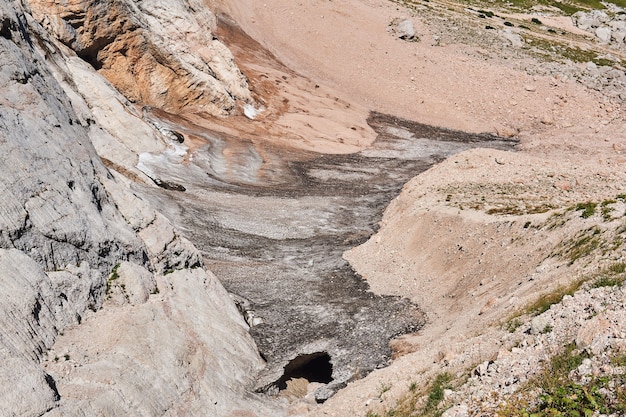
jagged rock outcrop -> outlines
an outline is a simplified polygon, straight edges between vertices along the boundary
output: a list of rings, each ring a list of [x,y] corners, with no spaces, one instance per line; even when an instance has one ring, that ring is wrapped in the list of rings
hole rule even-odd
[[[611,45],[624,50],[626,46],[625,40],[626,36],[626,10],[618,6],[611,4],[607,4],[607,11],[602,10],[580,11],[572,15],[572,20],[575,26],[591,33],[602,43]]]
[[[200,253],[128,185],[128,179],[106,168],[93,145],[113,159],[118,168],[136,181],[145,180],[135,168],[137,153],[167,148],[163,135],[141,120],[141,115],[103,79],[54,39],[34,19],[21,0],[0,3],[0,141],[4,153],[0,165],[0,289],[4,295],[0,301],[0,405],[0,416],[83,415],[226,415],[234,410],[260,410],[265,416],[275,413],[245,390],[263,363],[240,315],[217,279],[203,268]]]
[[[191,108],[217,115],[224,115],[233,110],[237,102],[245,103],[252,101],[247,81],[237,67],[229,50],[212,35],[216,23],[214,15],[198,0],[161,1],[157,0],[132,1],[128,0],[74,0],[70,1],[44,0],[28,0],[35,18],[49,31],[102,74],[131,101],[159,107],[172,111]]]

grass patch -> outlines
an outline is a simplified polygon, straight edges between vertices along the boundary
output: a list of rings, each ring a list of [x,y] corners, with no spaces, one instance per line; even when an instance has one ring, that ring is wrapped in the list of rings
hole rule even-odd
[[[566,295],[573,295],[581,286],[585,281],[581,279],[573,282],[567,285],[563,285],[558,287],[554,290],[541,296],[525,308],[522,314],[527,314],[533,316],[539,315],[550,309],[550,307],[554,304],[560,303]]]
[[[390,383],[381,383],[381,385],[379,391],[379,397],[390,390],[392,386]]]
[[[486,211],[487,214],[492,215],[516,215],[535,214],[539,214],[547,212],[555,208],[549,204],[529,205],[527,204],[522,207],[514,205],[504,206],[491,208]]]
[[[535,37],[528,37],[532,42],[531,44],[535,51],[544,59],[549,60],[566,59],[576,63],[583,63],[592,62],[599,66],[611,66],[615,64],[615,62],[603,57],[598,51],[582,49],[578,47],[573,47],[561,42],[553,40],[548,40]]]
[[[601,236],[602,231],[597,227],[595,226],[591,228],[580,232],[572,239],[564,241],[562,248],[559,252],[552,254],[558,256],[559,256],[569,261],[569,265],[571,265],[580,259],[588,256],[602,245]]]
[[[409,393],[403,398],[392,408],[383,412],[377,412],[372,411],[368,412],[367,417],[440,417],[448,407],[444,402],[444,393],[446,389],[451,389],[455,385],[460,385],[460,380],[453,384],[454,380],[453,376],[448,373],[439,373],[428,386],[420,389],[414,381],[409,386]]]
[[[580,203],[576,205],[575,210],[576,211],[582,211],[581,216],[584,219],[588,218],[594,215],[596,210],[597,204],[598,203],[592,202],[588,202],[584,203]]]
[[[120,266],[120,263],[117,263],[113,268],[107,280],[106,287],[106,292],[107,296],[110,292],[112,287],[113,282],[119,278],[119,275],[118,270]]]
[[[616,354],[611,357],[611,364],[615,366],[622,366],[622,367],[626,366],[626,353],[618,353],[620,354]]]
[[[505,322],[505,329],[511,333],[514,333],[517,329],[523,325],[523,323],[518,316],[517,316]]]
[[[601,203],[601,213],[605,221],[610,221],[612,218],[611,214],[615,209],[611,206],[617,202],[616,200],[606,200]]]
[[[626,278],[626,263],[619,262],[611,265],[600,273],[598,277],[593,281],[592,286],[593,288],[608,287],[618,286],[622,285]]]
[[[523,394],[518,395],[515,399],[500,407],[496,415],[504,417],[550,417],[591,416],[601,414],[613,414],[622,415],[626,408],[626,396],[624,392],[624,375],[598,376],[593,376],[583,383],[575,381],[570,375],[589,355],[582,351],[576,349],[576,344],[573,342],[566,345],[562,352],[552,357],[545,369],[528,382]],[[529,392],[539,393],[534,395],[528,395]]]
[[[452,378],[449,373],[441,373],[436,376],[435,380],[432,385],[428,395],[428,399],[424,411],[424,415],[439,415],[439,407],[444,398],[444,390],[452,387],[449,384]],[[441,414],[444,410],[441,410]]]

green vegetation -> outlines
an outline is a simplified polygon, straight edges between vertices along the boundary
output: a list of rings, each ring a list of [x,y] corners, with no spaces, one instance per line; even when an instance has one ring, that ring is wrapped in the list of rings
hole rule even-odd
[[[592,62],[599,66],[610,66],[615,64],[615,62],[604,57],[594,50],[588,50],[570,46],[562,42],[526,35],[527,40],[533,48],[543,59],[550,60],[556,60],[558,57],[569,60],[575,63],[581,63]]]
[[[581,216],[581,217],[585,219],[590,217],[595,214],[596,206],[597,208],[597,203],[593,202],[587,202],[585,203],[580,203],[576,205],[575,210],[578,211],[582,211]]]
[[[506,322],[505,327],[510,333],[514,333],[517,329],[518,328],[523,325],[523,322],[518,318],[520,317],[516,316],[515,317],[511,319]]]
[[[581,279],[573,282],[567,285],[563,285],[558,287],[552,291],[541,296],[535,301],[527,306],[523,312],[523,314],[527,314],[531,316],[536,316],[550,309],[551,305],[561,302],[566,295],[572,295],[580,288],[584,281]]]
[[[409,393],[392,408],[382,413],[377,413],[373,411],[369,411],[365,416],[369,417],[440,417],[448,407],[444,402],[444,390],[453,388],[454,385],[459,385],[459,381],[453,385],[453,377],[447,373],[439,373],[425,389],[418,389],[417,383],[413,382],[409,385]]]
[[[118,270],[120,266],[120,263],[118,263],[113,267],[112,271],[107,280],[106,287],[106,294],[108,295],[110,292],[113,282],[119,278],[119,275]]]
[[[614,200],[606,200],[601,203],[601,213],[605,221],[610,221],[612,218],[611,214],[614,210],[614,209],[611,204],[614,204],[618,201]]]
[[[594,376],[583,382],[576,382],[570,377],[570,373],[583,363],[584,359],[590,356],[583,351],[577,350],[574,341],[564,346],[564,351],[554,356],[544,370],[528,382],[526,389],[520,390],[518,396],[499,409],[497,415],[503,417],[548,417],[591,416],[595,413],[623,415],[626,410],[626,391],[623,384],[626,380],[625,375]],[[617,361],[626,360],[626,358],[616,357]]]
[[[556,0],[496,0],[488,3],[491,7],[496,6],[506,10],[527,12],[532,8],[536,6],[544,6],[559,9],[563,14],[572,15],[578,11],[596,9],[606,9],[600,0],[564,0],[560,1]],[[396,2],[409,7],[418,5],[422,2],[413,0],[395,0]],[[463,0],[458,2],[461,4],[480,5],[487,2],[479,0]],[[626,0],[612,0],[608,2],[622,7],[626,7]],[[482,10],[478,11],[484,15],[489,16]]]
[[[526,204],[522,206],[518,206],[514,205],[499,207],[495,207],[487,210],[486,213],[492,215],[514,215],[535,214],[539,214],[547,212],[555,208],[550,204],[540,204],[536,205]]]
[[[612,365],[617,366],[626,366],[626,356],[625,352],[620,354],[616,354],[611,357],[611,361]]]
[[[626,263],[620,262],[611,265],[607,268],[600,272],[599,276],[595,278],[592,284],[593,288],[607,287],[618,286],[622,284],[626,279]]]
[[[570,265],[571,265],[578,260],[589,255],[601,246],[602,243],[601,238],[602,230],[596,226],[582,231],[572,238],[563,242],[561,251],[552,254],[568,260]]]
[[[446,410],[439,407],[444,397],[444,390],[452,387],[449,384],[452,378],[449,373],[442,373],[437,375],[429,391],[426,405],[423,414],[426,416],[439,416]]]

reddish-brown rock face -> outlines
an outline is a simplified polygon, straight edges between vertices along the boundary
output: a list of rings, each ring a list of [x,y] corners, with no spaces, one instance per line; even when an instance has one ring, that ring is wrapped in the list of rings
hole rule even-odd
[[[56,0],[29,0],[36,19],[58,38],[103,75],[132,102],[159,107],[171,111],[177,112],[183,109],[207,112],[216,115],[225,115],[233,110],[237,102],[249,102],[251,98],[246,79],[237,67],[231,54],[225,46],[211,36],[216,22],[211,12],[193,0],[183,0],[175,2],[146,1],[139,4],[125,0],[109,0],[105,1],[87,0],[60,1]]]

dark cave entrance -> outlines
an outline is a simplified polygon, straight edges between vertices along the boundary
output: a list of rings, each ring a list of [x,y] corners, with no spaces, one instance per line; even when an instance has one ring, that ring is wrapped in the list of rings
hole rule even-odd
[[[283,376],[277,381],[276,385],[280,391],[287,388],[287,381],[296,378],[303,378],[311,382],[317,382],[327,384],[333,380],[332,375],[333,368],[330,355],[325,352],[315,352],[317,353],[299,355],[288,363],[285,367]]]

